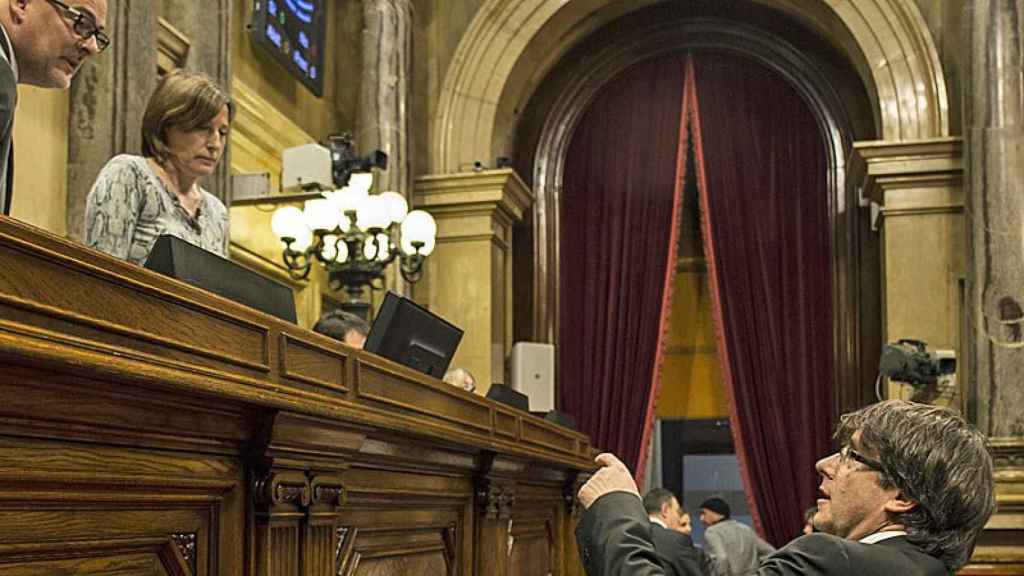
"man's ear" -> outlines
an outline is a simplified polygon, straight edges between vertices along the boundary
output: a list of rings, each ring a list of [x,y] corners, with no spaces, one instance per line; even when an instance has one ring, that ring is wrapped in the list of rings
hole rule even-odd
[[[28,0],[10,0],[9,5],[10,14],[13,22],[21,24],[25,20],[26,16]]]
[[[906,496],[902,492],[898,492],[895,496],[885,503],[884,508],[887,512],[896,515],[900,515],[911,511],[920,504],[915,500]]]

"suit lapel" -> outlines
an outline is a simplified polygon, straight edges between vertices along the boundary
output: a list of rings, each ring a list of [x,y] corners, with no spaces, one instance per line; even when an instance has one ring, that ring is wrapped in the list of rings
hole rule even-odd
[[[6,182],[6,191],[3,212],[4,215],[9,215],[12,202],[14,171],[14,147],[13,138],[12,138],[8,152]]]
[[[14,171],[13,135],[8,149],[6,182],[3,206],[0,206],[3,215],[9,215],[12,202]],[[5,58],[10,66],[11,58],[8,43],[5,39],[0,38],[0,50],[2,50]],[[13,119],[10,126],[13,133]],[[13,107],[11,112],[13,113]]]

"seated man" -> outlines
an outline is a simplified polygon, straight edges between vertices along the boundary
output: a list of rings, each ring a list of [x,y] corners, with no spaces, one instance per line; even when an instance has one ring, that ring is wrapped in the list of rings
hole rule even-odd
[[[469,392],[475,392],[476,388],[475,383],[475,379],[471,373],[465,368],[458,367],[447,371],[442,379],[445,382]]]
[[[666,574],[678,576],[703,576],[701,551],[694,547],[690,537],[682,525],[683,513],[677,499],[670,491],[663,488],[656,488],[647,493],[642,500],[651,524],[652,543]]]
[[[366,321],[354,314],[340,310],[333,310],[322,315],[313,327],[313,331],[329,336],[354,348],[362,349],[369,333],[370,328]]]
[[[842,449],[815,464],[822,479],[818,509],[812,521],[817,532],[796,539],[761,563],[757,575],[788,575],[792,574],[865,576],[876,574],[907,576],[947,576],[968,562],[976,540],[994,509],[994,470],[984,436],[949,409],[891,399],[843,416],[834,437]],[[611,454],[601,454],[596,461],[603,466],[580,490],[579,499],[586,509],[577,529],[577,539],[588,575],[654,576],[667,574],[660,565],[636,486],[627,468]]]

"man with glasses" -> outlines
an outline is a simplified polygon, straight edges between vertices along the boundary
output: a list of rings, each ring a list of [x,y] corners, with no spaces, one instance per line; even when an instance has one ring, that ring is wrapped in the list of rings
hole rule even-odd
[[[765,560],[756,573],[760,575],[851,575],[892,574],[902,576],[947,576],[965,564],[973,551],[975,541],[994,509],[994,473],[984,436],[953,412],[943,408],[891,399],[842,416],[835,437],[842,449],[815,464],[821,480],[818,510],[811,521],[818,532],[800,537]],[[657,561],[636,488],[628,469],[611,454],[601,454],[596,461],[603,466],[580,491],[579,498],[586,509],[577,530],[579,546],[588,575],[656,576],[664,573]]]
[[[55,0],[0,0],[0,213],[9,214],[12,194],[13,169],[11,140],[18,83],[63,90],[70,86],[71,80],[85,58],[99,53],[109,45],[110,39],[103,30],[106,24],[107,0],[71,0],[70,4]]]

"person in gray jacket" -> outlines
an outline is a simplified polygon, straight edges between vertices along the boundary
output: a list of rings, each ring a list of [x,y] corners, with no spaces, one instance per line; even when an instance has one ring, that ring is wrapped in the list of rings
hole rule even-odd
[[[922,576],[949,576],[968,562],[976,541],[994,509],[994,468],[984,435],[950,409],[891,399],[843,416],[834,437],[841,449],[815,464],[822,480],[813,523],[817,532],[796,539],[767,558],[756,571],[759,576],[808,575],[866,576],[875,575]],[[664,576],[651,540],[650,526],[630,471],[612,454],[601,454],[595,461],[602,466],[579,491],[580,502],[585,509],[577,529],[577,540],[584,566],[589,576]]]
[[[111,39],[104,33],[107,11],[107,0],[70,0],[66,3],[56,0],[0,0],[0,213],[6,215],[10,213],[13,183],[12,139],[14,114],[17,101],[17,84],[27,84],[45,88],[66,89],[85,58],[99,53],[109,45]]]
[[[762,560],[769,555],[775,552],[775,548],[763,540],[749,527],[731,518],[731,511],[728,503],[720,498],[714,497],[706,500],[700,505],[700,520],[707,528],[704,533],[705,551],[709,557],[712,568],[712,576],[747,576],[755,573]]]

